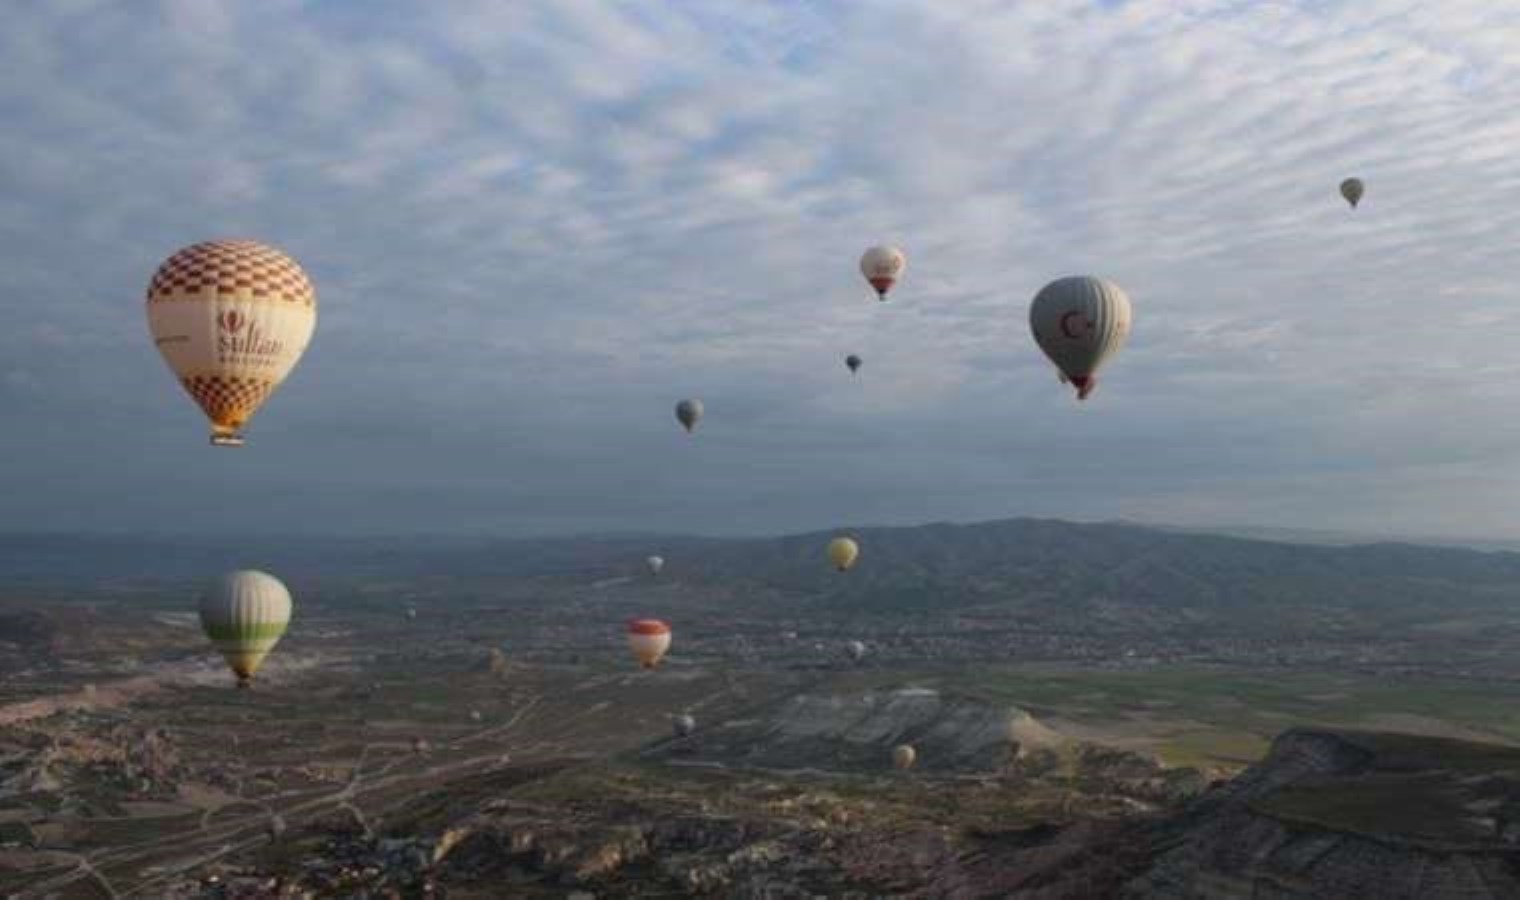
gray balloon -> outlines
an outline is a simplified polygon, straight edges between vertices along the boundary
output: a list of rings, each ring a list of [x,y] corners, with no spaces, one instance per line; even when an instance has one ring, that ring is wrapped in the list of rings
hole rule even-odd
[[[1354,210],[1357,206],[1364,193],[1365,187],[1360,178],[1346,178],[1340,185],[1340,191],[1343,197]]]
[[[673,722],[674,732],[677,737],[687,737],[695,730],[696,724],[695,720],[692,716],[685,714],[674,717]]]
[[[846,357],[846,365],[852,373],[858,370],[862,363],[862,359],[858,355],[852,354]]]
[[[695,399],[684,399],[677,404],[675,410],[676,417],[688,433],[692,432],[704,413],[702,401]]]

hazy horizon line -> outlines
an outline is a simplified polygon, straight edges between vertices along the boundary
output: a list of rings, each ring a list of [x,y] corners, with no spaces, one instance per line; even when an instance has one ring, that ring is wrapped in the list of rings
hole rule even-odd
[[[856,523],[787,530],[764,530],[712,533],[617,530],[512,533],[508,531],[384,531],[343,533],[330,531],[153,531],[140,529],[100,530],[49,530],[27,531],[0,528],[0,540],[63,538],[127,541],[182,541],[200,543],[218,543],[230,541],[317,541],[325,543],[379,541],[418,541],[455,543],[474,541],[527,543],[543,541],[729,541],[779,539],[843,530],[906,530],[939,526],[974,527],[1011,522],[1046,522],[1083,526],[1122,526],[1294,544],[1363,544],[1396,543],[1432,546],[1459,546],[1477,549],[1520,550],[1520,539],[1381,532],[1246,523],[1224,524],[1198,524],[1123,518],[1094,519],[1031,515],[1011,515],[989,519]]]

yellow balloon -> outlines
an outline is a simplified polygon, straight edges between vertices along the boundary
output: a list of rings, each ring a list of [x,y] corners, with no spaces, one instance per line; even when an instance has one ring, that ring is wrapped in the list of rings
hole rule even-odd
[[[855,564],[860,552],[858,544],[852,539],[847,537],[836,537],[829,544],[827,548],[827,556],[837,570],[842,572],[848,570]]]
[[[176,252],[157,269],[147,290],[146,308],[151,336],[167,364],[210,421],[213,445],[234,446],[242,444],[240,430],[295,367],[310,341],[316,322],[316,296],[309,278],[293,259],[272,247],[248,240],[220,240],[196,244]]]

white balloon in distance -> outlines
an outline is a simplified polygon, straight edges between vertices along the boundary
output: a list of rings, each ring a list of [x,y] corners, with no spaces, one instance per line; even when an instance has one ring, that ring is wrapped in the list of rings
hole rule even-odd
[[[1096,387],[1096,373],[1124,344],[1131,330],[1132,312],[1129,297],[1113,282],[1089,276],[1073,276],[1055,280],[1040,290],[1031,302],[1029,314],[1030,327],[1037,344],[1077,390],[1079,399],[1085,399]]]
[[[153,341],[173,373],[210,420],[213,445],[238,446],[243,440],[240,430],[291,372],[307,348],[315,328],[317,308],[314,288],[301,267],[283,251],[249,240],[219,240],[192,245],[174,253],[156,271],[147,290],[146,312]]]
[[[861,273],[876,291],[880,300],[885,300],[887,294],[900,278],[905,270],[906,264],[905,254],[895,247],[883,246],[874,246],[867,249],[862,256],[859,265]]]

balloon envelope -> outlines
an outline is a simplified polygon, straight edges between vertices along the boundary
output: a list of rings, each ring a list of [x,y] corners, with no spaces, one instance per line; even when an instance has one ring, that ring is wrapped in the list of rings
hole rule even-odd
[[[846,357],[846,365],[852,373],[857,371],[860,367],[862,363],[862,360],[858,355],[852,354]]]
[[[317,308],[315,292],[308,277],[295,261],[277,249],[248,240],[219,240],[192,245],[173,254],[154,273],[146,293],[146,310],[150,334],[172,372],[210,420],[213,444],[236,445],[243,441],[239,431],[289,374],[303,355],[314,331]]]
[[[879,299],[885,300],[887,294],[904,272],[906,265],[906,258],[901,250],[891,246],[874,246],[867,249],[862,256],[859,264],[861,273],[877,292]]]
[[[628,622],[627,634],[629,646],[636,660],[642,667],[651,669],[656,667],[668,650],[671,642],[671,632],[668,624],[656,619],[639,619]]]
[[[696,726],[695,719],[689,715],[683,714],[675,717],[673,721],[673,725],[676,736],[681,737],[689,736],[694,730]]]
[[[647,567],[652,575],[658,575],[664,567],[665,562],[663,558],[657,555],[650,555],[646,560]]]
[[[853,539],[846,537],[836,537],[827,545],[827,555],[830,562],[837,570],[842,572],[852,568],[859,556],[859,546]]]
[[[253,570],[241,570],[222,576],[203,597],[200,604],[200,616],[203,629],[238,678],[240,687],[246,687],[288,627],[292,609],[291,595],[285,586],[270,574]]]
[[[692,432],[704,413],[704,409],[701,399],[684,399],[677,404],[675,410],[676,418],[688,433]]]
[[[1096,386],[1095,374],[1123,345],[1130,332],[1132,316],[1130,299],[1118,286],[1108,280],[1087,276],[1073,276],[1055,280],[1040,290],[1031,302],[1029,314],[1031,331],[1038,345],[1077,390],[1079,399],[1085,399]]]
[[[1352,208],[1356,208],[1364,193],[1364,185],[1360,178],[1346,178],[1340,185],[1341,196],[1349,203]]]
[[[910,768],[915,764],[917,756],[915,748],[910,745],[904,744],[894,748],[892,756],[894,767],[900,770],[906,770]]]
[[[859,661],[866,655],[867,649],[865,644],[857,640],[846,643],[846,652],[853,661]]]

